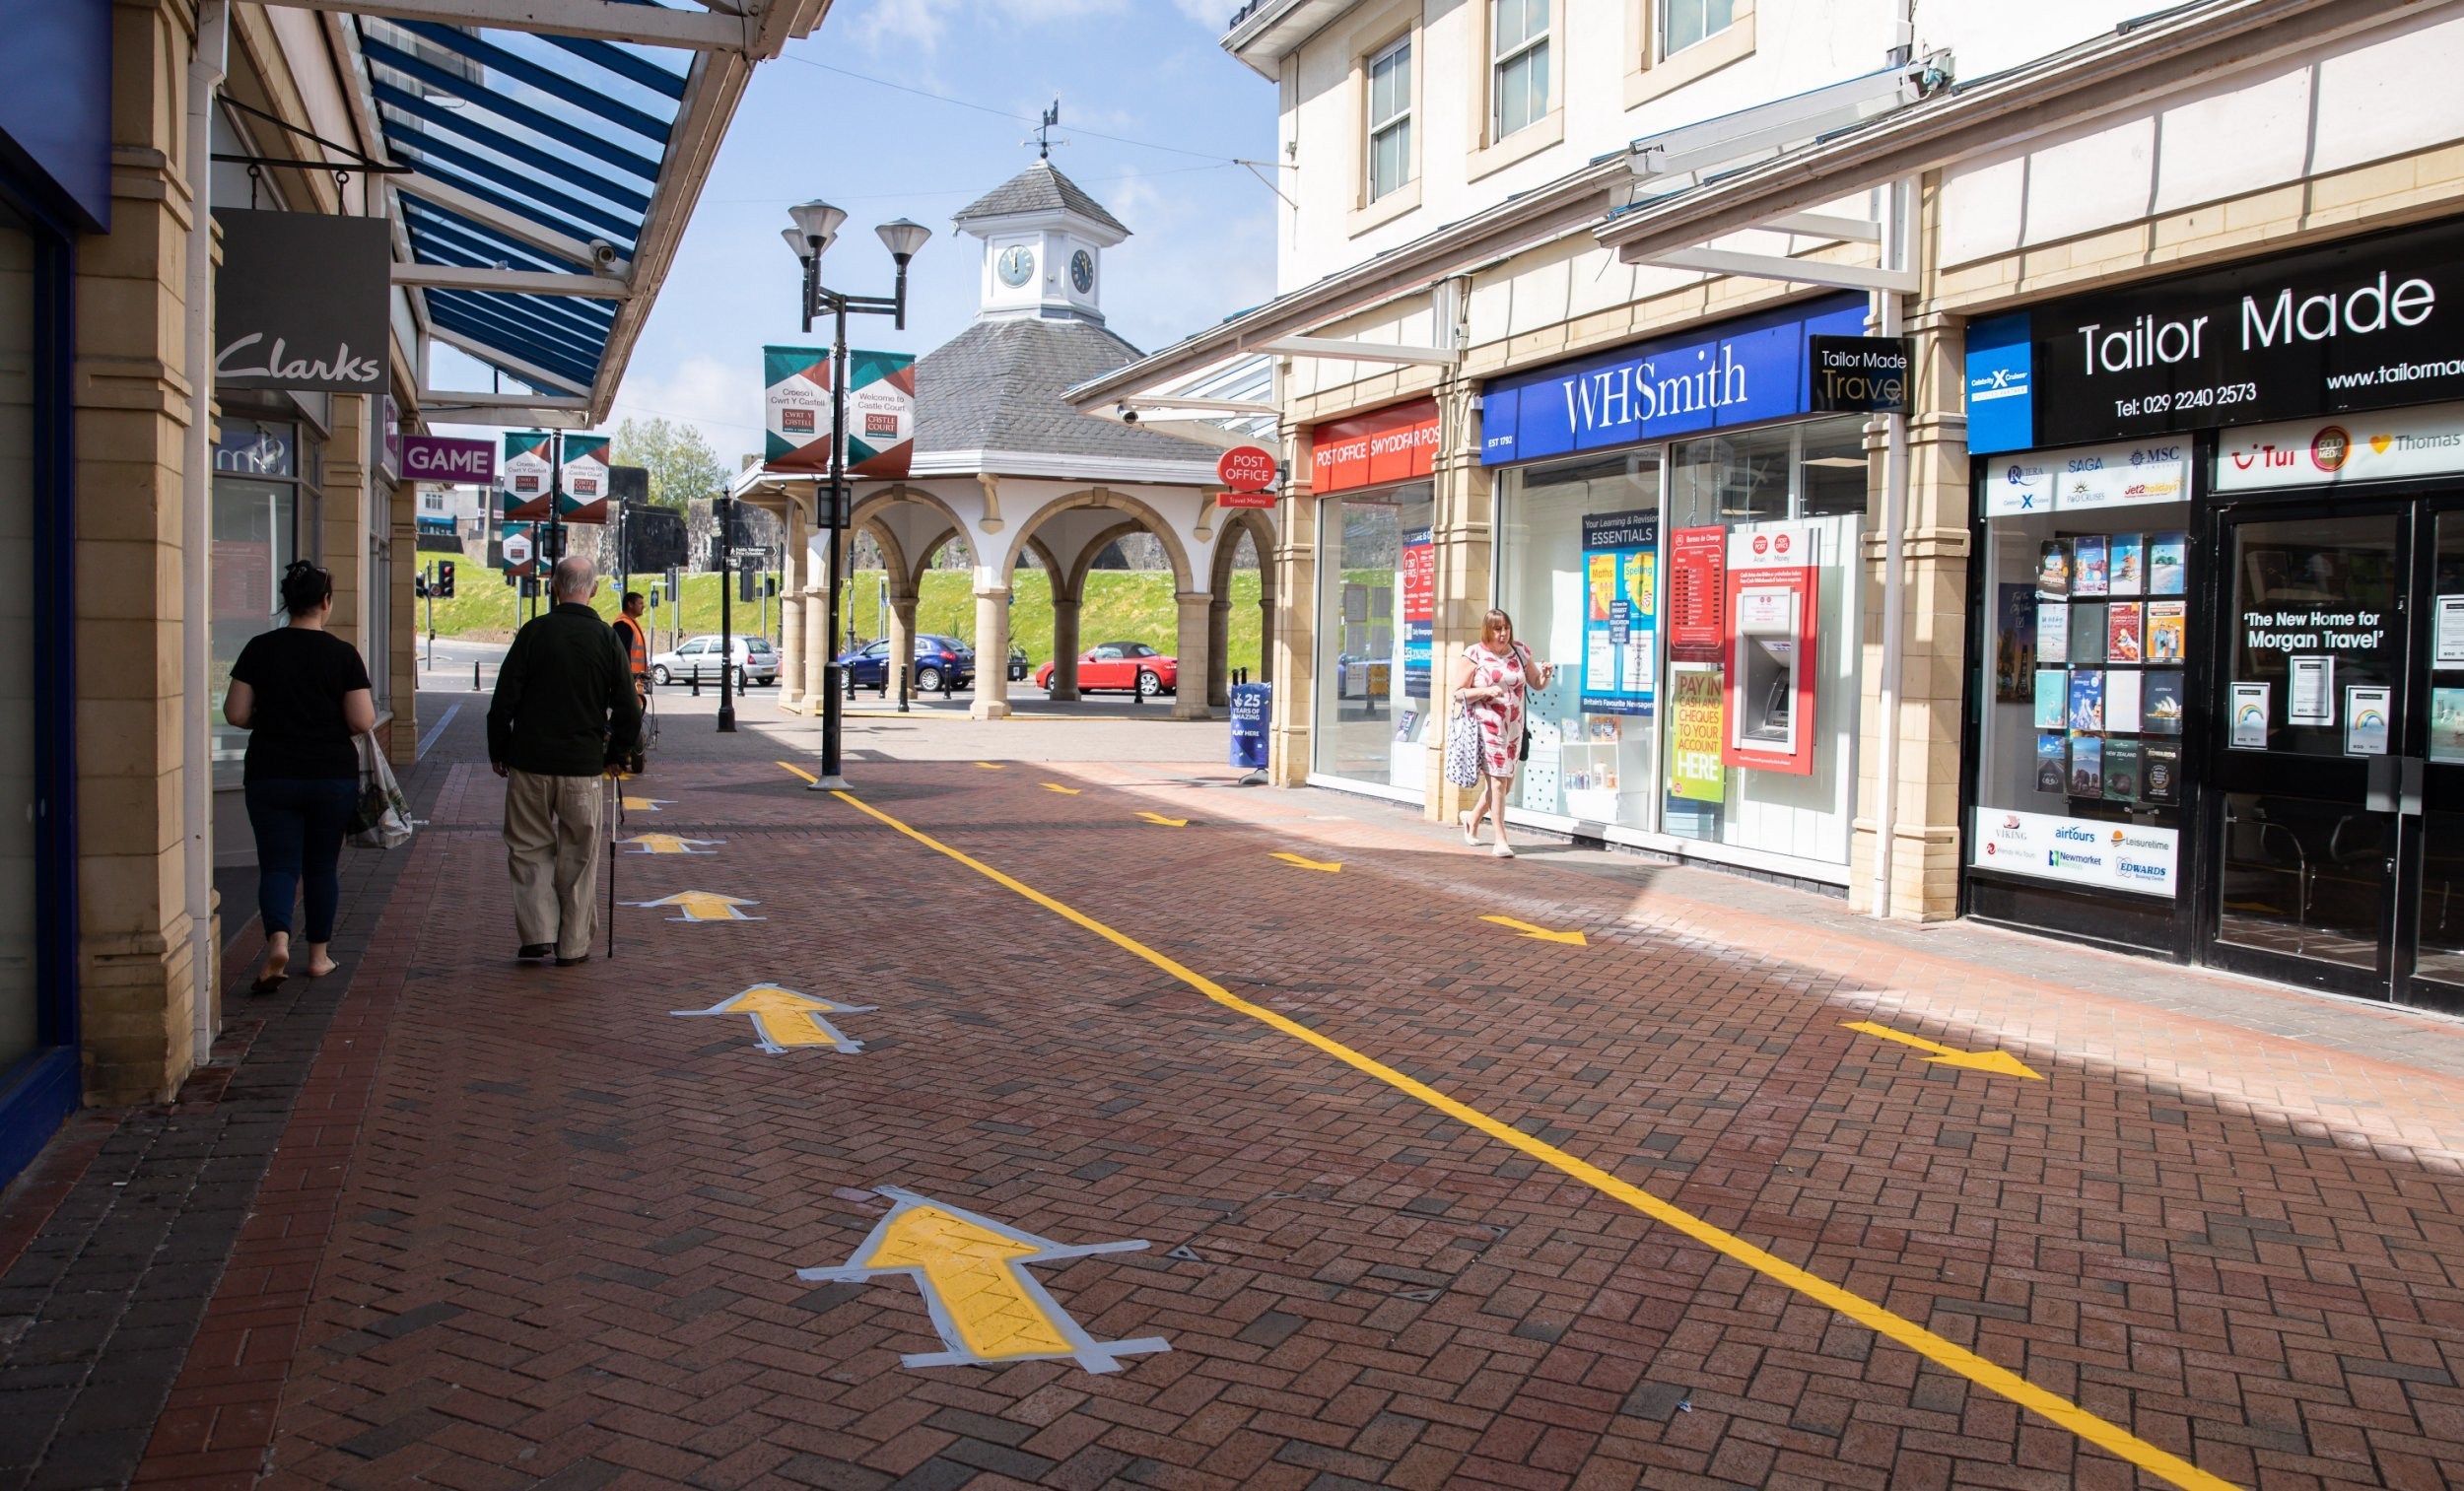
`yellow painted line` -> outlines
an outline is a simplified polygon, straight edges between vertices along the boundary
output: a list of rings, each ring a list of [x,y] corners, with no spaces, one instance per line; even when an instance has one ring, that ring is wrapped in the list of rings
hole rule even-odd
[[[981,769],[993,770],[1005,770],[1005,765],[983,761],[977,761],[973,764]]]
[[[1527,938],[1556,942],[1579,947],[1588,945],[1584,934],[1579,930],[1555,931],[1504,915],[1486,915],[1478,919],[1514,929]]]
[[[1974,1052],[1964,1051],[1874,1022],[1846,1022],[1843,1028],[1874,1036],[1930,1052],[1929,1063],[1975,1069],[1997,1074],[2043,1080],[2042,1075],[2000,1049]]]
[[[780,767],[800,778],[809,784],[818,783],[818,778],[812,774],[790,763],[785,762],[779,762]]]
[[[1076,795],[1081,793],[1083,789],[1065,786],[1061,784],[1047,781],[1042,784],[1047,790],[1061,794]]]
[[[1319,861],[1288,851],[1275,851],[1270,857],[1308,869],[1327,872],[1340,872],[1341,861]]]
[[[833,794],[884,825],[1122,948],[1227,1008],[1299,1040],[1341,1062],[1608,1195],[2049,1420],[2145,1470],[2192,1491],[2235,1491],[2231,1484],[1905,1318],[1767,1252],[1570,1153],[1529,1134],[1278,1013],[1252,1003],[1146,945],[844,792]]]
[[[1173,818],[1149,811],[1140,811],[1136,815],[1139,819],[1158,826],[1179,827],[1186,827],[1191,820],[1184,818]]]

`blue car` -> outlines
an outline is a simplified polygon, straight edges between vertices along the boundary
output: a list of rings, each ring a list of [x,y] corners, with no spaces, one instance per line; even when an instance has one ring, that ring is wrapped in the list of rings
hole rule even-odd
[[[916,636],[910,687],[914,694],[941,693],[945,685],[952,690],[969,688],[975,671],[975,653],[965,643],[953,637],[923,634]],[[885,696],[897,682],[889,666],[890,644],[885,639],[838,657],[839,666],[851,673],[856,687],[868,687]]]

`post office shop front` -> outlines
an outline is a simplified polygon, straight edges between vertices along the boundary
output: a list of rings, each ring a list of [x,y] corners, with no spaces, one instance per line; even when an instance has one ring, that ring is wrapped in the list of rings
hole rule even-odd
[[[1557,669],[1550,686],[1532,696],[1530,753],[1509,807],[1529,825],[1750,868],[1821,888],[1848,883],[1860,696],[1861,548],[1868,474],[1863,415],[1809,417],[1809,338],[1862,334],[1868,307],[1862,296],[1832,296],[1492,380],[1482,388],[1482,461],[1494,471],[1495,602],[1514,617],[1520,639]]]
[[[1441,422],[1434,400],[1419,399],[1318,425],[1312,433],[1312,486],[1320,527],[1312,780],[1419,805],[1427,788],[1428,704],[1434,621],[1433,471]]]
[[[1970,915],[2353,994],[2464,1010],[2464,227],[2441,223],[2061,301],[1970,324],[1967,351],[1974,513],[1962,904]]]

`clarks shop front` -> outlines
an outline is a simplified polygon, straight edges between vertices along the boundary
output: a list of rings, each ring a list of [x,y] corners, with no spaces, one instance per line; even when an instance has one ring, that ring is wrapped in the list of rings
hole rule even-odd
[[[1969,915],[2354,994],[2464,1010],[2464,224],[2377,235],[2050,304],[1970,324],[1967,357],[1974,517],[1962,906]]]

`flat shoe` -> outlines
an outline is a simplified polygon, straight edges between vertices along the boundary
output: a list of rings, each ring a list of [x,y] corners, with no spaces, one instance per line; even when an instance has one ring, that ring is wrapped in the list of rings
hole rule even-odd
[[[1516,851],[1508,845],[1500,840],[1494,847],[1491,851],[1494,857],[1503,858],[1511,858],[1516,857]]]
[[[1459,815],[1459,822],[1467,844],[1476,847],[1479,842],[1476,825],[1470,812]]]
[[[515,955],[517,960],[539,959],[551,957],[555,951],[553,943],[520,945]]]
[[[253,995],[266,995],[274,993],[287,982],[287,975],[275,975],[257,979],[251,983],[248,992]]]
[[[585,963],[589,960],[590,955],[586,953],[582,955],[570,958],[560,956],[555,959],[555,966],[560,968],[571,967]]]

